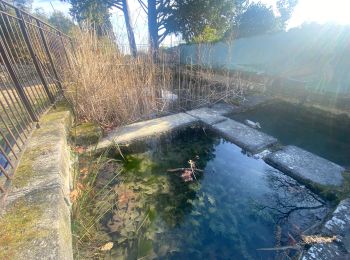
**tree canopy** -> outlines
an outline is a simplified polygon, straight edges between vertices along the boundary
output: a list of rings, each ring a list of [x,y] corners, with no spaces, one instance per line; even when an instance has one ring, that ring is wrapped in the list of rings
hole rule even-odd
[[[183,39],[187,42],[196,41],[206,41],[208,39],[214,40],[222,38],[224,34],[229,28],[232,21],[233,23],[235,2],[231,0],[189,0],[181,1],[177,1],[174,9],[171,23],[168,23],[168,30],[176,34],[181,34]]]
[[[180,1],[173,1],[175,7],[169,23],[167,23],[169,31],[179,35],[187,42],[210,42],[219,40],[223,38],[233,38],[246,37],[281,30],[285,28],[286,23],[289,19],[298,0],[279,0],[276,5],[280,15],[275,15],[272,8],[260,3],[252,3],[248,0],[188,0]]]
[[[227,31],[226,36],[227,36],[231,33],[231,37],[237,38],[246,37],[262,34],[275,31],[279,28],[279,21],[275,16],[272,8],[260,3],[253,3],[248,6],[247,9],[236,17],[236,23],[231,27],[229,31]]]
[[[67,34],[75,27],[75,25],[71,19],[66,16],[63,12],[59,11],[56,11],[52,13],[48,19],[48,23],[52,25],[63,32]]]
[[[70,12],[73,18],[79,23],[86,21],[99,30],[103,30],[103,28],[111,28],[110,17],[109,9],[110,9],[112,5],[109,1],[101,0],[67,0],[71,5]]]

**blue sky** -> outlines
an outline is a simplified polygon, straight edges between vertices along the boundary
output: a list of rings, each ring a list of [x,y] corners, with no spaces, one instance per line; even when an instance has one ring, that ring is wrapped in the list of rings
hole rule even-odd
[[[299,2],[295,9],[291,19],[288,24],[288,28],[296,27],[305,22],[316,22],[321,23],[332,22],[342,24],[350,24],[350,17],[349,13],[350,7],[350,0],[299,0]],[[130,8],[137,44],[147,44],[147,23],[146,16],[136,0],[129,0]],[[54,9],[62,11],[68,14],[69,10],[69,4],[56,0],[34,0],[33,8],[43,8],[45,12],[52,13]],[[112,10],[112,22],[119,40],[120,44],[128,44],[125,30],[124,19],[121,12],[117,10]],[[166,45],[175,44],[179,40],[175,37],[167,37],[164,42]],[[260,2],[273,7],[275,7],[276,0],[261,0]],[[255,2],[259,2],[258,0],[252,0]]]

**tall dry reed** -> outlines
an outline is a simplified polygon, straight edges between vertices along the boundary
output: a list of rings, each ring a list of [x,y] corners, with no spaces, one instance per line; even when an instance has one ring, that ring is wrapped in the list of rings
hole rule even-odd
[[[186,61],[187,65],[181,64],[179,49],[175,48],[160,52],[157,62],[153,62],[151,57],[146,53],[139,52],[136,59],[119,50],[114,37],[97,37],[93,31],[80,30],[74,33],[76,55],[72,55],[72,68],[66,72],[66,79],[67,83],[66,95],[71,102],[80,120],[94,121],[104,127],[117,126],[156,116],[169,112],[175,112],[190,109],[223,101],[228,102],[242,100],[249,91],[264,90],[266,81],[249,73],[245,73],[224,69],[214,69],[207,62],[213,54],[210,47],[206,46],[197,48],[195,60]]]
[[[79,118],[90,121],[94,121],[103,126],[107,127],[121,125],[150,117],[165,110],[167,102],[161,98],[162,91],[168,89],[171,81],[171,73],[162,66],[153,63],[151,58],[146,54],[140,54],[137,58],[133,58],[128,55],[123,54],[118,48],[114,41],[105,36],[105,38],[97,37],[94,32],[78,31],[74,34],[75,40],[75,54],[72,60],[72,68],[68,71],[66,80],[70,82],[67,88],[66,95],[73,105]]]

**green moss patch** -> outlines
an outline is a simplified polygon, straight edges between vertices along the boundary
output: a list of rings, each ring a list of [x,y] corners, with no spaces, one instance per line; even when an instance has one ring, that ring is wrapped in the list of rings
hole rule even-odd
[[[29,184],[30,180],[34,178],[36,173],[34,168],[34,164],[38,157],[50,152],[53,148],[52,145],[48,144],[46,145],[39,145],[35,147],[31,148],[29,148],[25,151],[17,168],[13,179],[11,185],[16,188],[20,188],[25,186]]]
[[[101,128],[97,125],[93,123],[89,122],[85,123],[82,123],[75,126],[71,128],[70,134],[72,141],[77,145],[89,145],[97,143],[101,136],[102,136],[102,132]]]
[[[38,206],[32,206],[23,200],[20,200],[15,203],[12,206],[0,219],[0,259],[16,259],[15,255],[28,240],[45,236],[47,233],[36,226],[38,220],[41,216],[43,214],[43,210]]]
[[[344,179],[343,184],[339,187],[338,187],[331,185],[325,186],[327,185],[322,185],[311,182],[305,182],[305,180],[302,181],[308,188],[325,199],[331,202],[332,204],[337,205],[340,201],[349,197],[350,191],[350,171],[346,171],[342,173]]]
[[[41,157],[52,153],[56,149],[55,147],[60,137],[64,135],[64,128],[69,126],[71,118],[68,114],[69,109],[66,103],[62,102],[58,102],[55,109],[51,109],[47,114],[42,117],[39,123],[40,124],[40,128],[34,130],[30,140],[28,146],[24,152],[15,173],[14,178],[12,182],[12,186],[16,188],[20,188],[28,185],[31,180],[35,177],[36,171],[34,168],[35,166],[35,162]],[[45,142],[42,140],[47,140]]]

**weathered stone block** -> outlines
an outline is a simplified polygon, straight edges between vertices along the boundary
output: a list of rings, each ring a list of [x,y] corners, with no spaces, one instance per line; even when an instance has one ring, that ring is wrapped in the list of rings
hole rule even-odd
[[[241,123],[235,121],[229,118],[228,120],[212,125],[212,129],[239,146],[244,149],[251,153],[255,154],[277,143],[277,139],[259,131],[255,129],[249,127]]]
[[[227,119],[226,117],[222,116],[220,112],[218,112],[215,110],[205,107],[203,108],[187,111],[186,113],[194,117],[199,119],[202,122],[206,124],[210,125],[224,121]]]
[[[53,109],[40,119],[40,128],[34,130],[21,159],[10,188],[5,204],[0,213],[0,259],[73,259],[69,195],[71,182],[70,165],[70,151],[67,140],[70,125],[72,121],[72,117],[68,109],[59,105],[57,109]]]
[[[302,149],[294,146],[287,146],[280,150],[275,152],[266,157],[265,161],[278,169],[307,184],[309,182],[321,185],[328,186],[341,186],[343,182],[343,178],[342,174],[345,170],[344,168],[336,164],[318,156]]]
[[[185,113],[180,113],[172,115],[145,121],[140,122],[121,127],[116,129],[98,143],[97,147],[91,147],[92,150],[99,151],[108,147],[115,144],[124,144],[150,137],[154,136],[177,129],[190,125],[198,121],[198,119],[191,116]]]
[[[332,215],[331,219],[326,222],[322,230],[321,234],[328,236],[335,236],[338,238],[335,242],[328,244],[321,244],[313,245],[306,253],[302,259],[308,260],[315,259],[319,260],[338,259],[350,259],[350,199],[346,199],[341,201]]]

